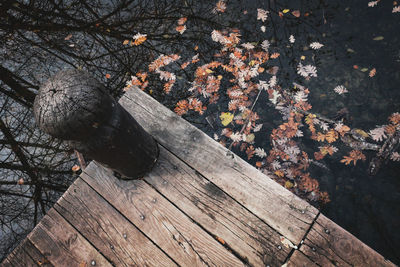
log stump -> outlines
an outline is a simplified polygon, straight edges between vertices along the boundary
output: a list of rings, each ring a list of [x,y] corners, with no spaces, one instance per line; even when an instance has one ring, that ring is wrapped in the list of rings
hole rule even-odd
[[[36,121],[40,129],[54,137],[64,140],[72,148],[77,150],[118,173],[122,179],[137,179],[142,177],[151,170],[158,158],[159,150],[157,143],[116,100],[111,97],[104,86],[87,72],[80,70],[65,70],[58,73],[41,86],[39,92],[34,101],[34,113]]]

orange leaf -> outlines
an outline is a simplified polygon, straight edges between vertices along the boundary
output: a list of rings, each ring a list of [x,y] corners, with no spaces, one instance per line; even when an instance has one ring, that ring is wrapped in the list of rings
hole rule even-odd
[[[182,25],[186,23],[187,19],[186,17],[183,17],[178,20],[178,25]]]
[[[74,172],[78,172],[80,169],[81,168],[77,165],[75,165],[72,167],[72,171]]]
[[[281,54],[276,52],[274,53],[270,56],[270,58],[275,59],[279,57],[280,55]]]
[[[107,73],[105,76],[106,79],[108,79],[112,76],[111,75]]]
[[[221,243],[223,246],[225,243],[224,239],[220,238],[222,237],[217,236],[215,237],[217,241]]]

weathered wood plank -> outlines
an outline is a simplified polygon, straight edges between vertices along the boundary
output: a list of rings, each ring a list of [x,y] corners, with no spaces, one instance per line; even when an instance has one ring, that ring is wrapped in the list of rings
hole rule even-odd
[[[3,267],[13,267],[13,266],[9,260],[11,254],[1,262],[0,266]]]
[[[115,266],[177,266],[174,262],[157,247],[133,225],[99,195],[87,184],[79,177],[74,183],[56,204],[55,209],[87,239]]]
[[[317,264],[313,262],[308,258],[301,252],[297,250],[295,250],[293,254],[292,254],[290,258],[287,262],[285,266],[286,267],[315,267],[319,266]]]
[[[153,186],[165,197],[173,203],[186,214],[214,236],[218,240],[228,246],[252,266],[280,266],[284,262],[290,251],[290,249],[283,246],[280,240],[280,234],[278,233],[234,200],[228,195],[168,151],[160,146],[160,155],[157,164],[149,175],[144,179]]]
[[[181,266],[244,266],[240,260],[203,230],[161,195],[155,191],[152,187],[141,180],[134,180],[130,181],[120,180],[113,176],[110,170],[104,168],[92,162],[81,175],[82,179],[92,187],[134,224],[148,237]]]
[[[26,238],[24,241],[23,250],[40,266],[44,266],[48,267],[53,266],[48,260],[45,255],[44,255],[32,244],[30,240]]]
[[[4,261],[1,266],[38,266],[38,264],[25,252],[23,248],[25,241],[24,239],[8,256],[7,258],[8,260],[8,264],[4,264]]]
[[[238,157],[233,155],[229,150],[219,144],[195,127],[181,118],[149,96],[137,88],[133,88],[121,98],[120,103],[138,122],[148,132],[162,145],[219,187],[272,227],[294,243],[298,245],[318,212],[317,210],[305,201],[299,198]]]
[[[50,209],[48,213],[42,219],[34,229],[28,236],[28,238],[39,251],[44,255],[45,255],[49,262],[55,266],[90,266],[94,264],[97,266],[112,266],[102,255],[69,224],[59,215],[55,209]]]
[[[42,255],[32,244],[28,239],[24,239],[8,256],[8,261],[9,261],[8,265],[3,266],[53,266],[48,261],[45,256]],[[2,267],[3,265],[5,263],[2,263]]]
[[[320,214],[310,231],[307,235],[300,249],[305,255],[322,266],[366,266],[367,263],[370,266],[396,266],[372,249],[363,243],[351,234],[321,214]]]

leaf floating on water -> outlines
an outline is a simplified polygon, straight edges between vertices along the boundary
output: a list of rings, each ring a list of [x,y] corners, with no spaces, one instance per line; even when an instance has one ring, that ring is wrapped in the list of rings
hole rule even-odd
[[[72,167],[72,171],[74,172],[78,172],[80,169],[81,168],[77,165],[75,165]]]
[[[310,45],[311,48],[315,50],[317,50],[323,47],[324,45],[318,42],[312,42]]]
[[[378,36],[372,39],[375,41],[379,41],[384,39],[384,37],[382,36]]]
[[[67,35],[64,39],[65,40],[70,40],[72,38],[72,34]]]
[[[296,17],[300,17],[300,11],[298,10],[294,10],[293,12],[292,10],[292,15]]]
[[[227,126],[228,124],[232,122],[234,115],[232,113],[228,112],[222,112],[222,114],[220,116],[221,122],[223,126]]]
[[[368,70],[368,68],[362,68],[361,71],[363,72],[367,72]]]
[[[369,73],[369,77],[374,77],[376,74],[376,70],[374,67]]]
[[[285,9],[281,11],[284,13],[284,14],[289,12],[291,10],[289,9]]]
[[[368,3],[368,7],[373,7],[377,5],[379,1],[371,1]]]

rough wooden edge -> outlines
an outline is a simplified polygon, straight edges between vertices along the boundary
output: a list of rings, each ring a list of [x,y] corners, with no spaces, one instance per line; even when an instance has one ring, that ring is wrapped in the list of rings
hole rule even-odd
[[[35,247],[33,245],[26,237],[8,256],[1,264],[1,266],[53,266],[47,259],[43,254],[41,254],[39,250]]]
[[[325,215],[320,214],[305,238],[305,239],[299,250],[311,260],[323,266],[335,265],[344,266],[395,266],[394,264],[355,237],[350,233],[329,219]]]
[[[318,265],[310,260],[310,259],[301,252],[297,250],[295,250],[284,266],[287,267],[316,267],[320,265]]]
[[[53,207],[48,212],[34,229],[27,237],[38,250],[44,255],[45,255],[49,262],[55,266],[63,266],[67,265],[74,266],[84,265],[89,266],[94,264],[104,266],[112,266],[94,247],[67,222],[62,217]]]
[[[128,220],[86,183],[79,177],[69,189],[57,203],[54,208],[90,242],[96,249],[116,266],[177,266],[174,262],[149,239],[141,232]]]
[[[230,151],[159,103],[148,95],[137,88],[133,88],[120,99],[121,104],[138,122],[149,133],[163,146],[215,184],[272,227],[295,244],[299,244],[318,212],[315,208],[275,182],[239,157],[233,155]]]

